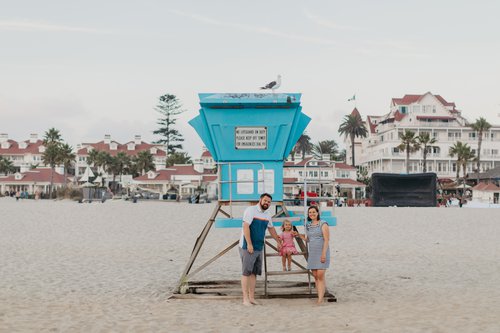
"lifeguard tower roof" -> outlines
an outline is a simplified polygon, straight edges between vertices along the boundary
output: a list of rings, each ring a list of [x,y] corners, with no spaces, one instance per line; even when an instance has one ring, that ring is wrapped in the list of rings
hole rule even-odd
[[[301,112],[300,100],[301,94],[297,93],[262,94],[255,93],[200,93],[200,115],[189,122],[196,130],[216,161],[282,161],[287,157],[309,122],[310,118]],[[239,133],[247,134],[253,129],[265,130],[265,136],[261,136],[260,140],[255,136],[250,139],[243,138]]]
[[[262,94],[254,93],[200,93],[200,114],[189,122],[197,132],[204,143],[211,153],[215,161],[219,163],[220,199],[232,201],[236,200],[245,201],[258,199],[260,194],[264,192],[271,193],[276,200],[282,200],[283,176],[283,162],[290,153],[299,138],[310,121],[309,117],[302,113],[300,103],[301,93]]]

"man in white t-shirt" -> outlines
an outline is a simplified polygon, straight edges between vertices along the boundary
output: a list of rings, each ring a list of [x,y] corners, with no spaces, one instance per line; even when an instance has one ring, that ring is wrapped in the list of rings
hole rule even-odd
[[[260,196],[259,204],[249,207],[244,211],[243,218],[243,225],[239,251],[242,262],[242,277],[241,281],[244,305],[250,305],[257,304],[254,297],[255,296],[256,276],[262,274],[262,258],[266,231],[267,229],[278,244],[279,249],[281,246],[281,240],[272,224],[272,217],[267,210],[269,209],[272,199],[270,194],[265,193]]]

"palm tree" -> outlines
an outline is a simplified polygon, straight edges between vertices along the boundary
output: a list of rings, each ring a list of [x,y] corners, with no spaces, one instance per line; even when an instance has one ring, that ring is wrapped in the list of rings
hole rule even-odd
[[[343,123],[341,123],[338,130],[341,135],[345,135],[345,137],[350,136],[351,145],[352,161],[352,166],[356,167],[355,160],[355,138],[360,137],[364,138],[368,135],[368,131],[364,123],[359,114],[351,114],[345,116]]]
[[[74,152],[73,154],[73,149],[69,144],[65,143],[60,146],[60,155],[61,153],[60,160],[64,167],[64,174],[65,184],[66,186],[67,172],[72,165],[75,160],[76,156]]]
[[[45,148],[42,158],[45,165],[49,165],[51,168],[51,179],[49,191],[49,198],[52,198],[53,177],[55,170],[55,166],[61,163],[61,158],[60,147],[62,141],[60,131],[54,128],[50,128],[44,135],[43,144]]]
[[[342,161],[343,163],[347,163],[346,158],[346,149],[342,149],[337,157],[337,161]]]
[[[93,149],[88,152],[87,163],[90,166],[94,167],[96,172],[97,172],[97,167],[96,163],[97,161],[97,157],[99,153],[99,151],[95,149]]]
[[[456,168],[457,168],[456,172],[457,183],[459,179],[459,173],[465,149],[468,147],[467,144],[463,144],[461,141],[457,141],[454,145],[450,147],[449,154],[452,158],[453,157],[457,156]]]
[[[107,168],[109,164],[111,159],[111,155],[108,152],[104,151],[99,151],[97,154],[96,159],[94,163],[98,169],[98,173],[100,169],[101,174],[104,173]]]
[[[428,151],[428,147],[429,147],[437,141],[435,138],[430,138],[430,134],[428,132],[424,132],[417,136],[416,139],[417,141],[422,148],[423,152],[423,173],[427,173],[426,163]]]
[[[171,154],[170,154],[167,159],[166,164],[167,167],[173,166],[175,164],[190,164],[192,163],[191,158],[188,154],[187,152],[175,152]]]
[[[322,159],[323,155],[330,155],[330,160],[335,160],[336,157],[338,153],[338,144],[333,140],[325,140],[319,142],[312,147],[312,151],[316,158],[321,159]]]
[[[302,153],[302,159],[304,159],[306,154],[307,154],[311,153],[313,145],[312,145],[310,136],[308,135],[304,132],[298,140],[294,148],[296,152],[301,153]]]
[[[49,130],[45,132],[43,141],[44,145],[53,143],[57,143],[57,144],[61,143],[62,139],[60,132],[60,131],[54,128],[50,128]]]
[[[483,136],[483,133],[491,128],[491,124],[487,122],[485,118],[481,117],[474,122],[476,123],[471,124],[470,127],[478,133],[478,141],[477,158],[476,171],[477,179],[477,183],[479,183],[480,161],[480,155]]]
[[[123,173],[127,170],[129,169],[131,162],[131,158],[124,152],[118,152],[116,156],[112,157],[111,156],[110,162],[108,166],[108,172],[110,172],[113,176],[113,185],[115,193],[117,189],[117,187],[115,180],[116,176],[116,175],[120,175],[120,181],[121,181]]]
[[[406,151],[406,171],[408,175],[409,173],[409,163],[410,153],[416,152],[420,149],[420,145],[414,132],[413,132],[409,130],[405,130],[405,132],[400,136],[401,142],[401,144],[397,148],[403,151]]]
[[[468,162],[476,160],[475,159],[475,155],[471,148],[471,147],[466,144],[465,144],[463,148],[461,159],[463,161],[461,161],[463,173],[463,181],[465,185],[465,182],[467,170],[467,166]]]
[[[0,173],[4,173],[6,177],[9,173],[12,173],[16,171],[16,169],[12,162],[8,159],[3,157],[4,156],[0,156]]]
[[[153,159],[153,157],[149,151],[145,150],[138,153],[136,157],[135,156],[134,161],[136,165],[136,170],[142,174],[140,175],[143,175],[147,172],[155,169],[155,165]]]

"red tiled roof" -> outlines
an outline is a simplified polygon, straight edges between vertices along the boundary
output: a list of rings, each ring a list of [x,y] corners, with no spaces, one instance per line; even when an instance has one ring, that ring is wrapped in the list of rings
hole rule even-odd
[[[202,153],[201,157],[212,157],[211,153],[207,150],[206,150]]]
[[[397,121],[401,121],[406,115],[402,113],[401,113],[398,111],[397,110],[394,114],[394,119]]]
[[[308,162],[313,159],[311,158],[313,157],[308,157],[306,158],[305,158],[294,165],[295,166],[303,166]]]
[[[408,105],[419,101],[422,97],[426,95],[426,94],[422,95],[406,95],[402,98],[392,98],[392,100],[393,104],[400,105]],[[439,95],[434,95],[443,105],[455,107],[455,103],[453,102],[447,102],[444,98]]]
[[[346,178],[336,178],[335,180],[338,184],[343,185],[354,185],[363,187],[367,186],[363,183],[359,182],[352,179]]]
[[[204,174],[195,170],[193,165],[175,165],[171,167],[168,168],[170,169],[174,169],[175,171],[175,173],[173,174],[182,175],[200,175]]]
[[[290,167],[302,167],[306,166],[304,165],[315,158],[313,157],[306,157],[306,158],[296,163],[289,161],[290,162],[285,162],[285,165],[283,166]],[[308,167],[327,166],[330,166],[330,162],[328,161],[319,160],[315,160],[316,161],[318,165],[314,165],[308,164]]]
[[[444,116],[432,116],[418,115],[416,116],[417,120],[423,119],[440,120],[455,120],[455,118],[454,117]]]
[[[174,175],[176,170],[170,169],[163,169],[155,172],[156,173],[156,177],[151,179],[148,177],[148,173],[144,174],[133,179],[135,180],[144,181],[157,181],[164,180],[166,181],[171,180],[173,174]]]
[[[472,190],[483,191],[491,191],[495,192],[500,191],[500,186],[499,188],[496,184],[490,183],[486,183],[480,182],[480,183],[473,187]]]
[[[376,129],[377,125],[373,123],[372,124],[371,116],[367,116],[367,121],[369,125],[370,129],[371,134],[372,133],[376,133]]]
[[[21,180],[16,180],[14,174],[4,178],[0,178],[0,182],[6,182],[10,183],[17,182],[21,183],[28,182],[46,183],[50,183],[51,179],[51,174],[52,170],[49,168],[37,168],[21,173],[23,176]],[[53,176],[53,184],[64,184],[64,176],[54,171]]]
[[[162,145],[151,144],[144,142],[139,143],[141,144],[136,144],[134,150],[128,150],[127,144],[135,142],[131,141],[124,144],[119,144],[118,142],[114,141],[117,145],[117,150],[110,150],[110,145],[103,142],[105,141],[101,141],[97,143],[87,143],[83,145],[91,146],[95,149],[99,151],[107,151],[110,155],[115,156],[119,152],[123,152],[127,154],[132,156],[137,155],[138,152],[147,150],[149,151],[151,147],[157,148],[157,153],[151,155],[156,156],[166,156],[166,152],[163,149]],[[88,151],[87,147],[78,150],[76,155],[88,155]]]
[[[202,178],[203,181],[208,181],[206,182],[214,181],[218,179],[218,176],[216,175],[203,175]]]
[[[192,176],[201,175],[206,176],[201,173],[196,171],[192,165],[179,165],[177,166],[173,166],[166,169],[163,169],[156,171],[157,176],[152,179],[148,178],[148,174],[142,175],[138,177],[134,178],[134,180],[145,181],[171,180],[172,175],[190,175]],[[214,177],[212,176],[218,177],[215,175],[205,175],[208,177]]]
[[[351,113],[351,115],[353,115],[361,117],[361,116],[358,110],[356,109],[358,108],[354,108]]]
[[[447,106],[451,106],[455,107],[456,106],[454,102],[447,102],[444,98],[439,95],[434,95],[443,105]]]
[[[344,163],[338,162],[335,163],[335,168],[338,169],[344,169],[355,170],[356,168],[350,165]]]
[[[284,163],[284,167],[286,167],[295,166],[295,162],[293,161],[287,161]]]
[[[39,147],[43,145],[43,141],[42,140],[38,140],[34,143],[30,143],[30,141],[29,140],[23,141],[27,143],[27,147],[23,149],[19,147],[19,143],[13,140],[6,140],[10,143],[10,147],[6,149],[2,149],[0,145],[0,155],[8,154],[9,155],[23,155],[28,153],[35,154],[43,154],[39,152]]]
[[[402,98],[393,98],[392,101],[394,104],[399,105],[408,105],[416,102],[424,95],[406,95]]]

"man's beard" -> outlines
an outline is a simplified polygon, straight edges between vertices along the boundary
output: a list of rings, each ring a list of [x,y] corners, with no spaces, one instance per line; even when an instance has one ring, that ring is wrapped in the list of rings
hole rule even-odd
[[[263,203],[260,204],[262,209],[265,210],[267,210],[269,208],[269,204],[266,203],[262,204]]]

